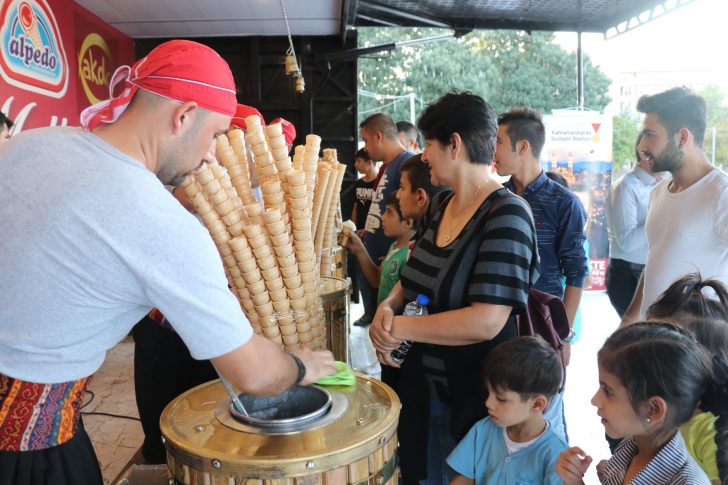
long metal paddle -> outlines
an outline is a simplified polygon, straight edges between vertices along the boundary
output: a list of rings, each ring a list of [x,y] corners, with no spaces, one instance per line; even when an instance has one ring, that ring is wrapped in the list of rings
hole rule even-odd
[[[240,400],[237,394],[233,388],[229,381],[227,381],[220,371],[213,365],[225,388],[229,394],[232,400],[237,407],[245,416],[249,416],[249,415],[243,404]]]

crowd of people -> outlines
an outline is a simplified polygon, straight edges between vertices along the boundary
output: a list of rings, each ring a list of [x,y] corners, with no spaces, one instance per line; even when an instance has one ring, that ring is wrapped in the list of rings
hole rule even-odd
[[[230,67],[213,50],[188,40],[164,43],[114,81],[126,83],[121,95],[83,111],[81,128],[57,127],[22,132],[0,149],[5,191],[0,192],[0,253],[0,483],[102,483],[101,472],[79,412],[85,391],[105,352],[133,328],[137,346],[137,398],[146,434],[156,439],[159,406],[198,381],[213,377],[211,363],[240,390],[257,395],[274,395],[297,383],[308,384],[337,371],[331,352],[302,350],[289,354],[253,333],[228,286],[214,245],[176,186],[204,162],[212,162],[216,137],[231,129],[242,128],[251,108],[237,105]],[[365,314],[356,324],[368,327],[386,382],[396,390],[402,402],[399,427],[401,477],[404,485],[581,483],[594,459],[584,449],[570,446],[565,412],[562,396],[571,346],[578,338],[579,304],[589,272],[585,209],[557,174],[543,172],[539,162],[546,135],[540,112],[523,107],[497,115],[487,101],[473,93],[451,91],[424,109],[416,126],[377,112],[360,124],[364,149],[356,153],[356,202],[352,216],[357,228],[346,245],[355,256]],[[612,185],[607,195],[611,250],[607,292],[622,321],[597,354],[599,377],[593,399],[614,455],[595,466],[602,484],[728,484],[728,176],[708,163],[703,150],[706,101],[685,87],[641,98],[637,108],[645,115],[633,170]],[[568,334],[554,345],[538,336],[519,336],[518,319],[526,313],[534,291],[562,300]],[[406,303],[427,300],[427,315],[403,315]],[[167,365],[165,350],[179,359],[183,349],[189,366]],[[148,461],[163,460],[161,446],[143,448]],[[13,121],[0,117],[0,144],[5,141]],[[403,342],[412,343],[406,355],[393,359]]]
[[[515,483],[581,483],[593,460],[583,449],[570,446],[564,412],[563,401],[564,375],[557,351],[540,337],[518,335],[516,317],[527,311],[529,293],[534,289],[561,298],[571,332],[562,341],[564,359],[568,365],[571,344],[578,339],[580,301],[589,273],[586,210],[560,174],[543,171],[540,160],[546,134],[540,112],[523,107],[497,115],[483,98],[470,93],[452,91],[424,109],[415,128],[381,113],[368,116],[360,125],[365,148],[357,154],[357,166],[369,190],[357,207],[372,203],[364,228],[346,244],[356,257],[366,284],[380,291],[365,306],[365,316],[355,324],[367,325],[382,368],[382,379],[396,390],[403,404],[399,427],[401,480],[405,485]],[[602,420],[613,457],[596,465],[601,483],[728,483],[728,248],[728,177],[708,162],[702,149],[707,115],[705,101],[688,88],[677,88],[641,99],[638,108],[646,117],[635,147],[635,167],[611,186],[606,197],[611,251],[606,291],[621,320],[620,328],[609,337],[598,354],[599,379],[592,403]],[[403,316],[404,306],[422,295],[427,296],[427,316]],[[404,341],[412,343],[404,360],[391,358]],[[503,185],[492,175],[511,176]],[[371,161],[383,161],[377,175]]]

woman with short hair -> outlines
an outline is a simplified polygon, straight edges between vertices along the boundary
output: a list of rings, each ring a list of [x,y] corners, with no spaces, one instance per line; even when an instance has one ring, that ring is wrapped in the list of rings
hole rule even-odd
[[[495,112],[485,100],[469,92],[453,92],[446,94],[422,112],[418,125],[426,140],[422,160],[430,165],[433,184],[453,188],[435,195],[431,203],[430,216],[421,222],[416,244],[396,286],[377,310],[370,332],[381,363],[397,367],[390,355],[404,339],[415,342],[404,361],[397,389],[403,405],[399,428],[402,473],[405,485],[420,483],[447,485],[453,473],[447,471],[445,459],[456,443],[479,420],[488,415],[484,404],[488,393],[480,378],[480,371],[489,351],[501,343],[517,336],[515,315],[525,311],[528,293],[539,274],[535,227],[529,206],[523,199],[509,193],[491,174],[491,164],[495,150],[498,125]],[[406,303],[415,299],[419,293],[430,298],[427,316],[401,316]]]

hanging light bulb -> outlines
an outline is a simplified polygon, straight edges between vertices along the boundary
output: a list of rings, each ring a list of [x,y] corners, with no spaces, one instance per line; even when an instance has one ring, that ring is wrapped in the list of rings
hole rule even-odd
[[[305,85],[302,73],[295,55],[295,50],[293,46],[291,35],[284,3],[284,0],[280,0],[281,7],[285,25],[289,42],[289,48],[286,53],[285,66],[286,74],[291,75],[296,78],[296,91],[300,93],[304,92],[305,88]]]

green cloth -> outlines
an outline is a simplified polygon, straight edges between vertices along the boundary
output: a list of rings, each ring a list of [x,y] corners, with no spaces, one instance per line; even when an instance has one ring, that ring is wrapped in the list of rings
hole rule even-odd
[[[336,361],[335,364],[339,372],[337,374],[323,377],[316,382],[316,384],[327,386],[354,386],[356,383],[356,377],[354,372],[345,362]]]
[[[395,250],[396,241],[391,245],[386,257],[381,266],[382,268],[377,299],[377,308],[385,298],[386,299],[393,288],[400,279],[401,271],[407,260],[409,249],[409,244],[403,247]]]
[[[691,421],[681,427],[680,432],[682,435],[689,453],[697,463],[706,473],[710,480],[719,480],[719,474],[716,459],[716,454],[718,449],[715,440],[716,433],[715,426],[718,417],[710,413],[702,413],[693,417]]]

